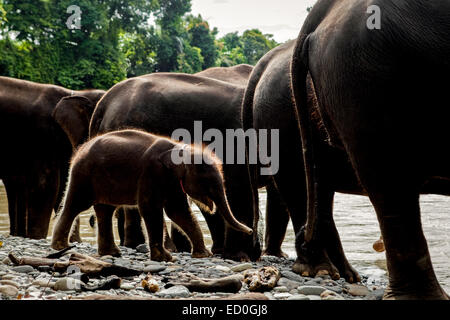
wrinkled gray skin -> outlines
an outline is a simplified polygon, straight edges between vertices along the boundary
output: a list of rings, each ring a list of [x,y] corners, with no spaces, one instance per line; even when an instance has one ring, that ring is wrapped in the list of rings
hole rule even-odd
[[[299,233],[306,222],[306,186],[304,173],[303,156],[300,148],[301,140],[295,113],[290,78],[290,68],[292,55],[296,41],[291,41],[270,51],[256,65],[250,77],[243,103],[243,129],[280,129],[280,169],[276,175],[270,178],[259,176],[260,166],[252,166],[253,175],[252,184],[256,195],[256,188],[265,186],[280,192],[281,201],[272,201],[275,193],[269,194],[266,216],[266,226],[264,254],[282,256],[281,245],[283,241],[289,219],[291,216],[295,233]],[[363,195],[367,195],[357,180],[346,153],[341,149],[328,146],[326,133],[321,128],[320,119],[314,114],[314,132],[319,138],[317,152],[323,160],[320,165],[325,172],[321,181],[326,186],[320,190],[320,212],[317,219],[321,221],[314,231],[314,246],[300,246],[297,251],[298,259],[294,266],[294,271],[312,276],[327,273],[333,278],[345,277],[348,282],[356,282],[360,280],[358,273],[352,268],[345,256],[337,229],[333,221],[333,200],[335,192]],[[430,193],[450,196],[450,182],[442,180],[432,180],[421,188],[421,194]],[[314,111],[317,107],[317,101],[309,78],[307,83],[308,95],[308,111]],[[274,211],[275,204],[286,204],[287,210],[281,207]],[[313,252],[325,252],[326,258]]]
[[[448,127],[450,115],[447,81],[442,81],[450,73],[450,2],[437,0],[425,1],[350,0],[346,1],[321,0],[317,2],[306,20],[298,38],[292,61],[292,83],[302,140],[308,195],[308,216],[305,230],[296,241],[303,247],[314,241],[315,230],[320,222],[320,190],[328,186],[323,182],[324,170],[322,163],[326,162],[318,151],[317,136],[312,129],[314,125],[303,106],[307,100],[307,74],[310,73],[318,100],[318,110],[332,146],[345,150],[360,182],[375,208],[384,240],[389,276],[389,286],[385,293],[384,299],[450,299],[436,279],[421,224],[419,196],[421,187],[429,180],[450,180],[450,171],[448,149],[450,138]],[[381,10],[381,30],[370,30],[365,26],[370,14],[366,13],[369,5],[377,5]]]
[[[242,65],[230,68],[214,68],[195,75],[168,73],[157,73],[126,80],[111,88],[99,103],[92,117],[89,136],[93,137],[99,134],[125,128],[137,128],[156,134],[171,136],[174,130],[180,128],[187,129],[193,137],[194,121],[203,121],[203,132],[210,128],[218,129],[225,135],[225,129],[241,129],[240,112],[240,106],[245,88],[246,80],[253,67],[246,65]],[[225,226],[219,214],[207,220],[216,246],[212,249],[218,253],[222,252],[227,257],[239,260],[258,259],[261,253],[256,231],[252,236],[239,233]],[[245,164],[239,165],[228,165],[224,165],[225,184],[228,200],[233,213],[238,220],[255,230],[258,217],[253,210],[251,190],[248,186],[248,172]],[[231,78],[233,82],[220,80],[226,80]],[[215,75],[218,79],[210,78]],[[224,244],[220,249],[220,242]]]
[[[0,178],[4,182],[8,199],[8,208],[10,219],[10,235],[39,239],[47,236],[49,223],[53,209],[57,210],[60,202],[65,185],[73,146],[83,142],[87,135],[88,124],[95,105],[104,92],[100,90],[73,91],[54,85],[42,84],[0,76],[0,142],[2,153],[0,160]]]

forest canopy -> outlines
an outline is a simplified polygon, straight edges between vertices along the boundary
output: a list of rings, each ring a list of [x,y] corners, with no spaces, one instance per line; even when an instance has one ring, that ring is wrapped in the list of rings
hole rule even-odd
[[[98,88],[107,89],[124,79],[154,72],[174,72],[195,73],[210,67],[219,66],[231,66],[242,63],[255,64],[267,52],[278,45],[271,34],[264,34],[258,29],[247,30],[241,34],[234,32],[218,38],[219,30],[211,27],[201,15],[196,16],[191,13],[191,0],[78,0],[76,4],[79,8],[79,12],[67,9],[73,4],[73,0],[0,0],[0,75],[44,83],[51,83],[74,89]],[[73,28],[78,21],[79,29]]]

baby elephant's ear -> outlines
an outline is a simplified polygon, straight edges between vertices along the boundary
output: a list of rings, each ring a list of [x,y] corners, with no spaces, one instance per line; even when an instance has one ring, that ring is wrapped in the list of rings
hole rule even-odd
[[[159,156],[159,160],[164,166],[165,167],[170,170],[180,179],[184,176],[185,172],[185,166],[182,161],[183,159],[184,150],[176,147],[174,148],[164,152]]]

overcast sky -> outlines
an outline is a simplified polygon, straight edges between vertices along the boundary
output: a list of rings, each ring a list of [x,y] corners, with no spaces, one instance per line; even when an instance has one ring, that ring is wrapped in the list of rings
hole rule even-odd
[[[239,31],[241,35],[246,29],[256,28],[260,29],[263,33],[268,33],[273,34],[276,41],[281,42],[296,38],[300,30],[302,24],[307,14],[306,8],[314,3],[316,0],[192,0],[192,10],[193,14],[201,14],[203,18],[209,22],[211,28],[216,27],[219,29],[219,37],[229,32]]]

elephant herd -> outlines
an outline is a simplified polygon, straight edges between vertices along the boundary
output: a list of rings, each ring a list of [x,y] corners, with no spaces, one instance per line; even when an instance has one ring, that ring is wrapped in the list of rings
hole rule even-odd
[[[195,257],[210,256],[197,222],[190,209],[187,195],[198,204],[212,235],[212,253],[236,260],[256,260],[263,254],[283,256],[281,248],[289,218],[295,230],[297,258],[292,270],[303,275],[329,274],[334,280],[342,276],[349,282],[360,282],[360,277],[347,260],[333,218],[333,200],[335,191],[368,196],[376,211],[386,251],[389,281],[384,299],[450,299],[436,279],[421,224],[419,196],[428,193],[450,195],[450,160],[448,156],[450,107],[445,93],[450,64],[450,2],[437,0],[369,0],[318,0],[302,27],[298,38],[274,49],[261,58],[255,67],[244,65],[226,68],[212,68],[196,74],[156,73],[125,80],[107,91],[97,90],[73,91],[60,87],[0,77],[0,142],[3,152],[0,158],[0,175],[7,192],[11,235],[35,238],[46,238],[52,211],[61,211],[51,239],[54,249],[68,247],[71,224],[80,212],[94,206],[98,223],[98,250],[101,255],[121,253],[114,241],[111,223],[115,209],[121,219],[119,225],[122,245],[134,247],[146,241],[140,225],[142,216],[148,233],[151,259],[163,261],[172,259],[167,249],[190,250]],[[183,128],[194,135],[194,121],[201,121],[204,129],[216,129],[223,133],[228,129],[279,129],[279,171],[269,177],[259,174],[263,163],[227,164],[207,149],[168,138],[176,129]],[[266,222],[263,251],[258,233],[258,188],[267,189]],[[381,29],[367,28],[367,8],[374,5],[381,8]],[[208,164],[176,165],[171,157],[174,153],[189,159],[198,155],[210,160]],[[175,225],[169,238],[163,220],[163,209]]]

